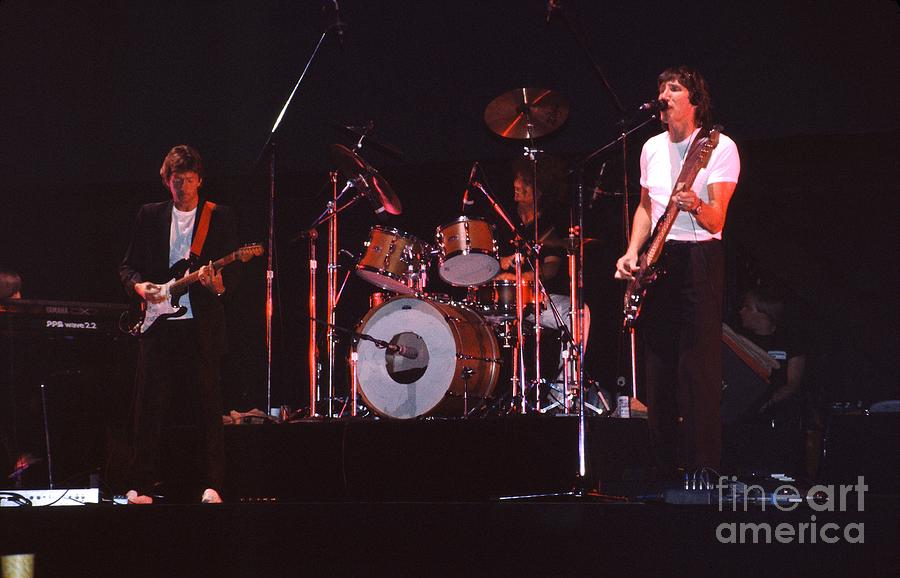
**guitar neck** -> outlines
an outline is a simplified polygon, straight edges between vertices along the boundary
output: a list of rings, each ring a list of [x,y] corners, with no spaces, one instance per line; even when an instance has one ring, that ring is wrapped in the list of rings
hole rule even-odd
[[[199,279],[199,268],[198,270],[176,280],[170,288],[170,292],[177,292],[185,289],[190,285],[198,281]],[[237,259],[238,251],[235,251],[213,262],[212,264],[213,270],[217,272]]]

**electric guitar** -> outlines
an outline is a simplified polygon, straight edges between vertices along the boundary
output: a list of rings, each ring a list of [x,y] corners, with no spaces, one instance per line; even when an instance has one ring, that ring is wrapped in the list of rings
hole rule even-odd
[[[632,273],[633,279],[629,281],[624,297],[624,326],[628,329],[633,328],[640,314],[648,287],[664,273],[658,264],[667,236],[672,227],[679,212],[677,204],[671,198],[650,236],[642,248],[639,256],[637,270]],[[691,188],[699,171],[707,166],[711,154],[718,144],[721,126],[716,124],[706,135],[702,129],[691,146],[671,195]]]
[[[170,269],[171,279],[165,284],[160,286],[160,293],[166,298],[158,303],[142,302],[140,311],[136,314],[134,322],[129,325],[129,333],[135,336],[143,335],[160,319],[180,317],[186,313],[186,307],[179,304],[180,298],[188,291],[188,287],[199,280],[199,269],[189,273],[190,262],[184,259],[174,264]],[[243,246],[212,263],[212,268],[217,272],[235,261],[247,262],[253,258],[262,255],[264,251],[262,244],[253,244]]]

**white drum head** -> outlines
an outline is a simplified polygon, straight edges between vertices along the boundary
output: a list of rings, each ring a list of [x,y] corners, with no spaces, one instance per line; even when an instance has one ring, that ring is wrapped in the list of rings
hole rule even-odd
[[[473,252],[457,255],[445,260],[441,264],[439,270],[440,277],[446,282],[452,285],[461,286],[481,285],[493,279],[498,273],[500,268],[498,260],[493,255]]]
[[[394,279],[378,272],[364,269],[357,269],[357,275],[369,283],[382,289],[402,294],[411,294],[415,292],[401,280]]]
[[[368,405],[378,414],[393,418],[408,419],[427,414],[443,399],[453,381],[457,363],[456,341],[450,326],[435,306],[422,299],[404,297],[391,300],[376,310],[359,330],[375,338],[416,350],[418,354],[414,360],[377,348],[371,341],[361,341],[358,346],[357,372],[360,391]]]

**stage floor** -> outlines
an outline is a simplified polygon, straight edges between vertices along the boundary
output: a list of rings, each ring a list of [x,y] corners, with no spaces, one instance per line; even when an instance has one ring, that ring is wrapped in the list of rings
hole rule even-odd
[[[589,418],[586,454],[589,467],[588,487],[619,497],[575,496],[506,500],[511,495],[571,491],[578,467],[576,417],[515,416],[503,418],[394,421],[366,419],[309,420],[288,424],[239,425],[226,428],[228,471],[224,505],[198,505],[199,490],[189,488],[197,464],[190,459],[190,431],[172,430],[167,438],[168,498],[149,506],[114,505],[109,501],[80,507],[0,508],[0,554],[34,553],[38,576],[382,575],[602,575],[614,572],[671,576],[770,574],[782,576],[819,575],[897,575],[900,497],[868,490],[860,503],[854,489],[832,512],[808,501],[791,507],[727,501],[710,492],[707,505],[671,505],[687,496],[677,492],[666,502],[659,491],[676,485],[651,484],[644,478],[650,460],[645,419]],[[804,493],[810,486],[795,482]]]
[[[3,508],[0,512],[0,553],[34,553],[38,576],[272,576],[329,575],[417,576],[434,575],[568,575],[599,576],[611,574],[682,576],[721,575],[833,576],[838,575],[895,576],[898,566],[898,499],[869,498],[864,512],[816,512],[804,506],[792,512],[754,508],[747,512],[718,511],[716,506],[670,506],[662,504],[604,503],[591,497],[564,500],[503,502],[409,501],[333,501],[257,504],[117,506],[107,505],[61,508]],[[765,531],[781,525],[794,533],[792,540],[782,544]],[[844,536],[851,524],[863,528],[863,543],[848,543]],[[837,543],[823,543],[821,528],[833,523],[825,538],[838,538]],[[741,524],[753,523],[756,530],[728,530]],[[809,524],[815,524],[815,543],[811,543]]]

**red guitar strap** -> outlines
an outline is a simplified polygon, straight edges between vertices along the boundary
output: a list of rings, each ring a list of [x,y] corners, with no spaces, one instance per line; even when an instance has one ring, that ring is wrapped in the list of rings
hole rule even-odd
[[[193,239],[190,252],[193,258],[198,258],[202,251],[208,233],[211,216],[216,207],[215,203],[210,201],[206,201],[200,216],[200,220]]]

